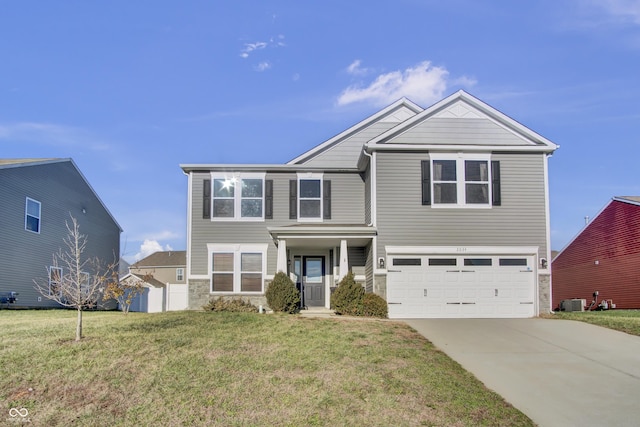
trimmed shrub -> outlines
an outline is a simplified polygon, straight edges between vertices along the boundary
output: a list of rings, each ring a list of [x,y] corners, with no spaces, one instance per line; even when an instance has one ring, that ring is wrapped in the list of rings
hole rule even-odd
[[[362,304],[364,293],[364,289],[360,284],[356,283],[352,272],[349,272],[340,282],[331,296],[331,304],[336,314],[356,316],[362,315]]]
[[[300,294],[293,281],[283,272],[277,272],[269,285],[265,294],[268,306],[275,312],[294,313],[299,310],[300,298]]]
[[[372,293],[367,293],[363,295],[362,305],[363,311],[362,315],[364,316],[380,318],[388,318],[388,307],[387,303],[383,298],[376,294]]]
[[[209,303],[202,307],[205,311],[225,312],[251,312],[256,313],[258,312],[258,308],[250,303],[239,298],[229,298],[219,297],[215,299],[211,299]]]

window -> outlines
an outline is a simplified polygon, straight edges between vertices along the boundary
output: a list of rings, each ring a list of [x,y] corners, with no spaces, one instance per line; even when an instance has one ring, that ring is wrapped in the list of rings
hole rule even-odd
[[[487,207],[500,205],[500,191],[499,162],[490,160],[490,154],[456,154],[436,153],[431,155],[431,161],[422,161],[422,204],[437,207]]]
[[[313,218],[320,219],[322,210],[321,208],[322,204],[322,200],[321,179],[299,179],[299,186],[300,190],[299,197],[299,205],[300,219],[308,219]]]
[[[493,261],[489,258],[465,258],[464,261],[464,265],[467,266],[491,266]]]
[[[290,181],[289,207],[290,219],[296,219],[300,222],[322,222],[320,221],[331,219],[331,181],[323,179],[323,174],[319,173],[298,173],[297,179]]]
[[[238,220],[249,221],[262,220],[265,218],[264,211],[265,197],[264,199],[265,187],[265,183],[264,174],[235,174],[232,176],[212,176],[212,193],[211,204],[212,202],[211,217],[214,220]],[[208,196],[204,203],[209,203]],[[207,188],[205,195],[209,192]]]
[[[502,266],[527,266],[527,259],[525,258],[500,258],[499,261],[499,265]]]
[[[49,295],[59,294],[61,290],[60,285],[61,287],[62,275],[62,268],[50,266],[49,271]]]
[[[394,266],[420,266],[421,264],[421,259],[419,258],[394,258],[392,262]]]
[[[456,266],[457,262],[456,258],[429,258],[429,262],[428,262],[430,266]]]
[[[25,230],[27,230],[36,233],[40,233],[41,207],[41,203],[37,201],[27,197],[26,201],[25,216]]]
[[[211,263],[211,292],[256,293],[262,293],[266,263],[266,255],[267,245],[222,245],[208,244]]]
[[[176,271],[176,280],[179,281],[183,281],[184,279],[184,268],[177,268]]]

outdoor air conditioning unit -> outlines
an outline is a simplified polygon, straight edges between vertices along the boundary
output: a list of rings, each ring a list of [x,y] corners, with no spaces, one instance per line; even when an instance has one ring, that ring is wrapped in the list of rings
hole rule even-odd
[[[566,299],[561,301],[561,306],[560,304],[561,311],[571,312],[576,311],[584,311],[586,304],[586,299]]]

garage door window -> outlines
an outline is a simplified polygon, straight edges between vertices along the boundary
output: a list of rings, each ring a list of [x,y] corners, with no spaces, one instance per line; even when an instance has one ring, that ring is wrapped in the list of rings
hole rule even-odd
[[[527,266],[527,259],[525,258],[500,258],[499,261],[499,265],[502,266]]]
[[[397,258],[393,259],[393,265],[396,266],[420,266],[421,264],[421,259],[419,258]]]
[[[492,262],[491,258],[465,258],[464,261],[464,265],[467,266],[491,266]]]
[[[429,266],[456,266],[458,261],[454,258],[430,258],[428,262]]]

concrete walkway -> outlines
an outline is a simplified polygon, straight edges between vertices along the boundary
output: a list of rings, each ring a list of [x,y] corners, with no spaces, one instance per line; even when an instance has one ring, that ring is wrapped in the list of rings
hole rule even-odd
[[[640,337],[633,336],[580,322],[562,320],[536,319],[412,319],[404,321],[472,373],[489,388],[495,391],[541,426],[640,426]]]

